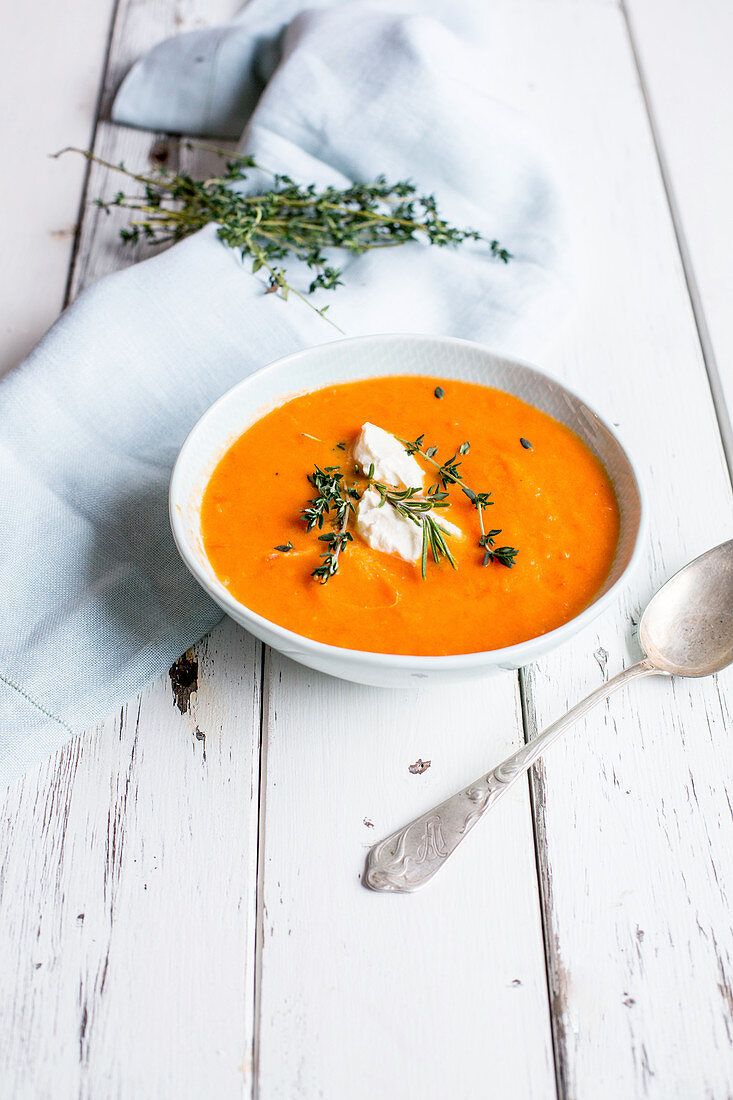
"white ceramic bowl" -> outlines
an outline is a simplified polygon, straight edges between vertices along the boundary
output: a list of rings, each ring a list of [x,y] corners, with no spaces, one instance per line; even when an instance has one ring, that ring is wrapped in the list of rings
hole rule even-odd
[[[569,638],[599,614],[615,596],[640,554],[644,525],[644,508],[639,483],[631,461],[613,432],[583,401],[547,375],[526,364],[496,356],[480,345],[457,339],[413,335],[383,335],[341,340],[295,353],[252,374],[221,397],[198,421],[183,445],[173,471],[170,488],[170,519],[178,549],[194,577],[226,613],[264,642],[302,664],[347,680],[378,686],[404,687],[416,680],[449,681],[465,679],[499,669],[517,669]],[[505,390],[543,410],[576,432],[605,466],[615,489],[620,511],[620,539],[608,580],[591,604],[568,623],[540,637],[503,649],[449,656],[394,655],[345,649],[308,639],[263,618],[236,600],[217,578],[205,554],[201,535],[200,514],[203,492],[214,467],[233,441],[253,422],[291,396],[334,383],[372,377],[411,374],[469,381]]]

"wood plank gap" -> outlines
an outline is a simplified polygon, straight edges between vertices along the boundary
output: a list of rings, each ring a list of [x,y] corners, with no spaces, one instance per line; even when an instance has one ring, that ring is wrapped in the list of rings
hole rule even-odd
[[[538,762],[530,770],[527,775],[542,932],[555,1079],[555,1087],[558,1100],[565,1100],[568,1095],[566,1066],[564,1051],[562,1013],[556,1011],[559,1004],[556,981],[557,945],[553,943],[551,923],[551,889],[549,880],[547,858],[547,842],[544,812],[544,792],[542,764]],[[531,680],[521,667],[518,671],[518,682],[524,738],[526,744],[537,734],[537,723],[532,694]]]
[[[120,0],[114,0],[112,8],[103,63],[101,69],[95,112],[88,147],[91,153],[94,149],[104,101],[111,59],[115,28],[120,4]],[[82,226],[89,187],[92,163],[87,159],[83,177],[74,232],[74,238],[70,255],[62,308],[66,309],[70,302],[72,294],[73,280],[81,238]]]
[[[264,920],[265,836],[267,765],[267,736],[270,700],[269,681],[269,670],[271,655],[269,647],[263,645],[261,653],[260,684],[260,718],[257,829],[256,845],[257,849],[257,860],[255,890],[255,925],[252,1036],[252,1100],[259,1100],[259,1058],[263,948],[264,940]]]
[[[626,29],[634,65],[637,75],[667,204],[678,249],[702,354],[732,486],[733,482],[733,427],[722,384],[717,359],[710,335],[704,308],[679,208],[672,183],[671,175],[662,144],[660,131],[652,105],[651,98],[626,0],[618,0]]]

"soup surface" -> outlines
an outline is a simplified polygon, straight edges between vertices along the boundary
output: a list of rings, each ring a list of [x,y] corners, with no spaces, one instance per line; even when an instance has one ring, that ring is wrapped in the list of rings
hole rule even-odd
[[[216,574],[237,600],[271,621],[309,638],[352,649],[419,655],[445,655],[502,648],[545,633],[570,620],[593,599],[608,575],[618,540],[619,520],[614,490],[602,465],[571,430],[512,395],[476,384],[407,375],[334,385],[293,398],[256,421],[228,450],[214,470],[204,494],[202,513],[203,545]],[[436,462],[445,462],[457,453],[460,476],[475,493],[490,493],[492,504],[482,512],[486,531],[500,529],[494,546],[517,548],[513,567],[484,559],[477,509],[457,484],[448,485],[450,508],[440,513],[461,529],[462,537],[446,538],[457,567],[429,558],[423,580],[421,565],[367,546],[350,522],[353,538],[340,553],[337,572],[324,584],[311,576],[328,547],[317,537],[332,531],[332,514],[321,529],[307,530],[301,514],[317,493],[307,479],[316,467],[340,467],[346,485],[362,493],[368,484],[362,473],[356,475],[352,448],[367,421],[407,441],[424,434],[423,450],[437,446]],[[437,470],[417,454],[427,488],[437,480]]]

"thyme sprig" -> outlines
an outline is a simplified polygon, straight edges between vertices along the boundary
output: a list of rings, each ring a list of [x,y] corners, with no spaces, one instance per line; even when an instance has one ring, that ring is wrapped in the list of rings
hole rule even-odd
[[[340,525],[349,510],[354,510],[348,494],[344,495],[343,475],[339,466],[328,466],[323,469],[316,464],[313,473],[308,475],[307,480],[316,491],[316,496],[309,501],[309,506],[305,508],[301,514],[301,519],[307,523],[306,529],[309,533],[315,526],[322,530],[325,521],[332,511],[335,513],[335,524]]]
[[[324,585],[338,570],[339,555],[353,538],[350,532],[346,529],[348,524],[348,511],[339,530],[318,536],[319,540],[327,543],[327,551],[320,555],[323,559],[323,564],[315,568],[311,575]]]
[[[307,533],[315,528],[322,529],[327,518],[333,525],[335,530],[319,536],[319,540],[326,543],[326,551],[320,555],[324,562],[314,569],[311,575],[324,585],[338,571],[340,555],[352,539],[352,535],[347,529],[350,515],[355,513],[354,500],[360,497],[355,487],[349,489],[345,487],[340,467],[330,466],[322,468],[315,464],[313,473],[308,475],[308,481],[317,492],[300,515],[306,526]]]
[[[141,186],[142,194],[129,195],[119,190],[111,200],[95,199],[96,205],[109,214],[115,206],[133,212],[129,226],[121,229],[120,236],[125,244],[176,242],[213,223],[221,240],[251,262],[253,274],[262,269],[267,273],[267,293],[277,293],[285,300],[291,292],[324,317],[329,305],[317,309],[306,298],[318,290],[333,290],[342,284],[343,267],[334,266],[326,250],[336,248],[357,256],[373,249],[396,247],[418,239],[438,247],[457,247],[469,241],[486,243],[489,255],[507,264],[512,256],[502,245],[472,229],[455,227],[441,217],[434,195],[419,195],[417,185],[408,179],[390,183],[381,175],[370,183],[356,182],[345,188],[299,184],[286,174],[269,172],[249,157],[186,142],[186,148],[209,148],[225,161],[220,175],[202,181],[185,172],[171,172],[163,168],[146,173],[129,171],[123,163],[112,164],[85,150],[69,147],[54,156],[71,151],[123,175]],[[314,274],[307,289],[297,290],[289,281],[283,260],[302,260]],[[241,188],[253,170],[266,171],[274,185],[268,190],[249,194]]]
[[[482,565],[486,566],[492,561],[512,569],[519,551],[515,548],[509,546],[495,547],[495,540],[502,529],[485,530],[483,516],[483,511],[494,504],[490,493],[476,492],[466,484],[459,469],[461,462],[457,456],[468,454],[470,447],[470,442],[464,442],[449,460],[440,463],[436,457],[437,447],[424,448],[424,432],[414,440],[410,441],[397,437],[409,455],[419,454],[423,458],[437,468],[439,483],[445,491],[449,485],[456,484],[469,499],[478,511],[480,531],[478,546],[484,550]]]
[[[424,496],[418,488],[396,489],[373,480],[371,467],[369,485],[379,493],[381,499],[380,507],[388,503],[401,515],[422,528],[421,568],[422,578],[426,579],[427,572],[428,552],[430,551],[435,564],[439,564],[441,558],[445,558],[454,570],[458,567],[445,539],[446,534],[431,511],[449,506],[448,493],[434,486]]]

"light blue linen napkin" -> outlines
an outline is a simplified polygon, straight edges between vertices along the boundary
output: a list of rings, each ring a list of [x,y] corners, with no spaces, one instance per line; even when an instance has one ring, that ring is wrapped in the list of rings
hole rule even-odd
[[[3,632],[0,660],[0,781],[5,784],[130,698],[219,620],[220,613],[189,576],[176,554],[168,527],[166,503],[169,473],[183,438],[207,405],[243,376],[288,352],[334,338],[334,330],[298,301],[264,295],[265,283],[218,240],[212,226],[153,259],[102,280],[84,293],[0,388],[0,596]],[[437,196],[447,217],[496,237],[515,255],[509,266],[490,259],[484,246],[442,251],[416,244],[347,261],[345,286],[319,300],[349,335],[376,332],[430,332],[473,338],[505,352],[533,358],[568,301],[567,238],[556,187],[525,121],[486,94],[483,57],[431,18],[396,15],[357,3],[324,7],[297,15],[283,32],[271,20],[272,6],[256,2],[236,24],[165,43],[134,68],[123,85],[114,112],[120,122],[227,135],[244,124],[267,73],[270,77],[246,128],[242,147],[267,166],[309,183],[411,177]]]

